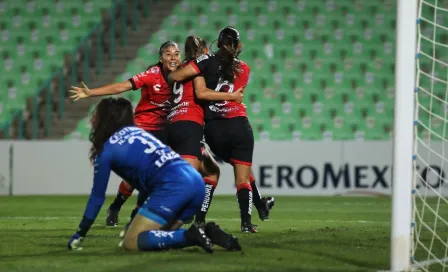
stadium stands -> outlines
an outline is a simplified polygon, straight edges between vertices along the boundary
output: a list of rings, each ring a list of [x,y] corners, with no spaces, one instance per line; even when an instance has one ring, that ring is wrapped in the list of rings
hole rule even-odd
[[[211,1],[206,4],[199,0],[183,0],[174,9],[172,15],[165,19],[160,30],[152,35],[145,46],[141,47],[137,58],[127,64],[126,71],[115,80],[124,80],[143,70],[156,59],[157,49],[161,43],[168,39],[172,39],[182,44],[186,34],[194,34],[205,38],[209,44],[214,41],[219,30],[227,25],[234,25],[240,30],[245,49],[240,57],[252,67],[250,82],[246,89],[245,101],[257,140],[390,140],[393,127],[395,12],[395,0],[374,1],[358,0],[337,1],[287,0],[252,1],[244,0]],[[1,78],[9,87],[9,99],[18,103],[3,103],[3,107],[20,107],[23,99],[32,88],[22,88],[23,84],[35,85],[37,80],[46,78],[52,65],[60,65],[58,57],[51,59],[49,47],[54,44],[53,55],[59,54],[67,48],[72,48],[75,41],[88,27],[86,20],[76,23],[76,15],[94,13],[99,6],[94,5],[90,8],[78,8],[68,5],[62,12],[56,7],[39,8],[40,16],[29,17],[29,2],[16,1],[23,5],[3,6],[0,11],[7,9],[22,16],[21,32],[12,33],[3,47],[4,67],[18,72],[7,74],[12,77],[20,75],[19,81],[14,78]],[[21,55],[21,44],[33,44],[33,32],[45,30],[45,15],[54,18],[50,23],[58,29],[45,35],[41,34],[35,44],[42,44],[39,50],[30,47]],[[89,129],[88,120],[81,120],[76,130],[65,138],[87,138]],[[1,21],[0,28],[12,31],[16,21],[21,20],[15,19],[10,22]],[[140,96],[139,92],[128,92],[124,95],[137,103]],[[428,96],[428,105],[433,100],[434,107],[443,109],[442,104]],[[26,69],[35,71],[38,66],[41,71],[30,79]],[[64,31],[70,32],[70,38],[62,39]],[[24,65],[25,61],[34,60],[34,66]],[[438,68],[427,67],[428,71],[436,73]],[[99,17],[85,15],[93,22]],[[431,27],[427,26],[421,30],[431,32]],[[435,129],[443,129],[436,121]],[[428,87],[435,81],[428,78]],[[103,5],[105,1],[92,1]],[[21,87],[15,86],[16,82],[21,82]],[[45,65],[38,63],[45,59]],[[2,118],[7,110],[3,109]]]
[[[29,0],[15,0],[13,1],[0,1],[0,52],[2,61],[0,69],[0,84],[3,88],[0,94],[0,124],[8,120],[16,110],[25,108],[27,98],[33,95],[46,80],[50,78],[53,71],[63,66],[64,54],[74,52],[81,39],[87,35],[89,30],[101,21],[100,10],[111,6],[112,0],[97,1],[85,0],[81,2],[56,0],[43,1]]]

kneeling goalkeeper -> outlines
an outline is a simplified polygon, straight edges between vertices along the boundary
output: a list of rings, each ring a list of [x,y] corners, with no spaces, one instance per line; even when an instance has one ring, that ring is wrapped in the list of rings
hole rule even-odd
[[[199,246],[209,253],[213,251],[212,244],[218,244],[229,250],[241,250],[238,241],[232,236],[224,232],[215,224],[211,221],[204,229],[198,224],[194,224],[188,229],[180,229],[182,223],[191,220],[201,206],[205,195],[205,187],[200,174],[177,154],[158,140],[148,132],[134,126],[132,104],[124,98],[108,98],[101,101],[95,110],[92,120],[92,129],[89,137],[92,144],[90,158],[94,165],[94,176],[93,187],[81,222],[77,231],[68,242],[68,249],[82,250],[81,245],[104,203],[107,186],[111,170],[141,192],[145,192],[149,197],[138,212],[127,231],[121,244],[126,250],[153,250],[194,246]]]

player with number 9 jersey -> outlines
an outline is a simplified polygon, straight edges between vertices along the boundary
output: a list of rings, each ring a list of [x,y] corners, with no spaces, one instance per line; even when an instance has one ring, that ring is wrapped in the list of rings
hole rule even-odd
[[[236,104],[240,104],[242,100],[242,95],[240,91],[236,92],[217,92],[206,88],[205,81],[201,75],[197,75],[180,82],[174,82],[172,90],[171,109],[168,118],[169,123],[167,131],[168,144],[185,159],[198,169],[201,156],[201,141],[203,137],[204,113],[201,101],[207,100],[212,101],[218,101],[229,100],[229,102]],[[204,54],[208,53],[206,42],[198,36],[190,36],[186,38],[185,47],[185,59],[182,67],[189,65],[194,64],[196,58]]]
[[[215,155],[233,166],[241,219],[241,230],[245,233],[252,233],[257,231],[251,222],[252,204],[251,166],[253,157],[254,141],[252,128],[248,120],[244,105],[225,101],[214,101],[204,105],[205,121],[204,133],[206,142]],[[168,81],[181,81],[194,76],[201,75],[205,80],[207,88],[224,93],[231,93],[237,88],[243,88],[247,85],[250,72],[249,66],[237,58],[242,50],[242,45],[239,32],[234,27],[226,27],[219,34],[217,45],[219,49],[215,54],[209,54],[199,57],[192,63],[171,73],[168,77]]]

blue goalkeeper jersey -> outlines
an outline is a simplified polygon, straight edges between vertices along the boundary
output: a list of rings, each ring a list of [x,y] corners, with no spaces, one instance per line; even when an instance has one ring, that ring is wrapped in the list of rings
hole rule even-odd
[[[133,126],[129,126],[121,129],[109,138],[105,144],[102,152],[94,159],[94,176],[93,185],[88,203],[84,214],[84,218],[88,219],[89,223],[93,223],[101,208],[105,200],[105,195],[111,171],[113,171],[139,191],[149,193],[154,186],[161,180],[156,177],[163,172],[164,168],[169,171],[168,165],[173,165],[184,164],[190,166],[180,156],[162,143],[152,135],[144,130]]]

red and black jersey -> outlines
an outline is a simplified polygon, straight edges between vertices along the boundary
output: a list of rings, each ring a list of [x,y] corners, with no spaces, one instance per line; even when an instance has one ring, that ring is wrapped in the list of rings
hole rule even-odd
[[[203,125],[204,121],[204,112],[202,107],[196,98],[194,90],[194,86],[193,82],[194,78],[190,78],[182,82],[176,82],[173,87],[172,93],[171,108],[167,118],[170,123],[173,123],[177,121],[191,121],[196,122]],[[190,61],[189,63],[185,63],[183,66],[187,65],[190,63],[194,63],[194,61]]]
[[[129,79],[132,84],[134,90],[141,89],[141,98],[135,110],[134,119],[136,126],[137,126],[145,130],[160,130],[165,129],[167,122],[167,116],[169,111],[170,105],[171,91],[163,74],[161,65],[150,66],[147,71],[138,74]]]
[[[205,78],[207,88],[222,92],[232,92],[246,86],[248,82],[250,71],[250,67],[243,61],[239,60],[242,71],[236,76],[234,82],[230,83],[221,79],[220,74],[221,65],[219,58],[216,54],[206,54],[208,55],[203,55],[191,63],[195,70]],[[205,121],[218,118],[248,117],[247,116],[246,110],[243,104],[232,101],[212,101],[204,105]]]

